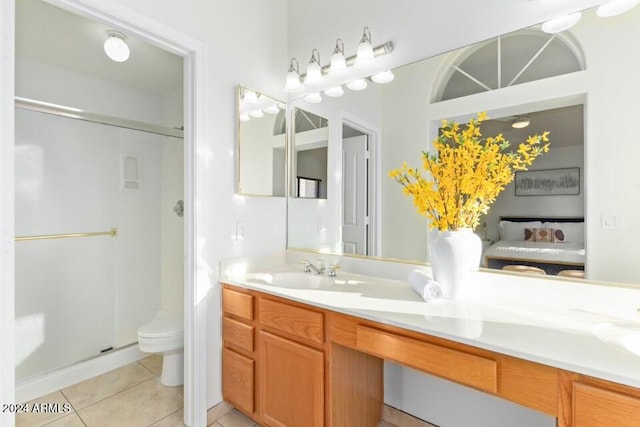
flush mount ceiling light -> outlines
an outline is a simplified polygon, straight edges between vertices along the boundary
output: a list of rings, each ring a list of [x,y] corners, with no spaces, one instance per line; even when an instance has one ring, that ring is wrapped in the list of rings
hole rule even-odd
[[[357,51],[357,57],[354,66],[359,69],[366,68],[373,62],[374,56],[374,51],[371,40],[371,35],[369,27],[365,27],[363,31],[363,35],[358,46]]]
[[[547,21],[542,24],[541,28],[544,32],[549,33],[556,33],[564,31],[572,27],[577,24],[581,17],[581,12],[577,12],[572,14],[571,14]]]
[[[336,41],[336,45],[331,58],[330,69],[330,73],[335,74],[344,72],[347,68],[346,60],[344,54],[344,45],[341,39],[339,37]]]
[[[521,117],[517,117],[517,118],[513,120],[511,124],[512,128],[519,129],[525,128],[530,125],[530,120],[527,116],[523,116]]]
[[[290,66],[287,74],[285,87],[285,91],[289,93],[300,91],[302,89],[301,78],[299,72],[299,66],[298,62],[296,58],[292,58],[290,62]],[[295,66],[293,65],[295,60]]]
[[[607,3],[605,3],[599,6],[596,11],[597,16],[602,17],[611,17],[619,15],[628,11],[640,3],[640,0],[614,0]]]
[[[125,35],[116,31],[107,31],[107,38],[104,44],[104,50],[107,56],[112,60],[116,62],[124,62],[129,58],[130,54],[130,50],[128,46],[125,41],[126,37]]]

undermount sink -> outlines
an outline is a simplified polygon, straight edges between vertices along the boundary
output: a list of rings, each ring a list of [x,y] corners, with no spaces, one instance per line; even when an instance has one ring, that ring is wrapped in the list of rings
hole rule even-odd
[[[593,329],[594,334],[602,341],[611,344],[617,345],[634,354],[640,356],[640,322],[608,322],[596,325]]]
[[[333,278],[313,273],[309,273],[293,271],[286,271],[288,272],[264,273],[260,273],[249,279],[251,282],[265,284],[287,288],[306,289],[316,289],[328,287],[334,284]]]

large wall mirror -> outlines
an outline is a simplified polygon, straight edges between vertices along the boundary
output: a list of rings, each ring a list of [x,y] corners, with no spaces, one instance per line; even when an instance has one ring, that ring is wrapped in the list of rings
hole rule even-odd
[[[238,86],[238,144],[237,189],[239,194],[267,196],[286,196],[286,143],[287,139],[286,114],[286,103],[246,87]]]
[[[553,35],[544,33],[537,26],[394,69],[395,81],[384,86],[372,86],[375,96],[351,92],[323,107],[322,113],[339,127],[344,124],[344,117],[370,124],[379,132],[371,150],[376,162],[370,165],[375,173],[368,176],[369,212],[377,218],[371,226],[375,242],[371,254],[382,257],[427,262],[429,236],[425,219],[416,214],[411,201],[386,174],[405,161],[419,167],[421,150],[429,150],[442,118],[464,121],[481,111],[487,111],[491,120],[482,129],[484,136],[502,133],[515,144],[528,135],[545,130],[550,131],[551,151],[533,165],[531,176],[520,175],[520,183],[537,179],[571,181],[567,192],[519,188],[513,182],[500,196],[476,232],[490,244],[506,239],[499,224],[503,218],[545,220],[562,229],[578,249],[582,248],[582,257],[568,263],[583,264],[588,280],[640,284],[640,265],[636,262],[640,232],[640,176],[635,172],[640,146],[634,138],[640,92],[634,72],[640,63],[640,6],[622,15],[605,19],[597,17],[594,10],[585,11],[579,24],[565,32]],[[298,212],[299,204],[290,204],[289,216],[297,221],[289,224],[289,247],[336,251],[344,248],[340,206],[305,217]],[[342,177],[343,165],[338,157],[329,163],[329,176]],[[342,134],[329,139],[330,149],[342,150]],[[518,129],[512,127],[513,122],[524,117],[529,123],[529,127]],[[321,221],[327,236],[320,245],[316,235]]]

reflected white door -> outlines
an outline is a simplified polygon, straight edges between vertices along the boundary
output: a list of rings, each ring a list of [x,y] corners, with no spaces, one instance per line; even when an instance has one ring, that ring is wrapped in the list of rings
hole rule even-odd
[[[345,253],[367,255],[368,249],[367,239],[368,233],[368,199],[367,195],[368,185],[368,164],[367,135],[343,139],[343,157],[342,161],[343,181],[343,204],[342,229],[343,249]]]

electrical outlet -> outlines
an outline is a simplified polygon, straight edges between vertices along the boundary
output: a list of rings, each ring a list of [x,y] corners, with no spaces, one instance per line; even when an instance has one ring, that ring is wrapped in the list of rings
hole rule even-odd
[[[246,232],[246,225],[245,223],[241,221],[237,221],[236,224],[236,240],[242,240],[245,238]]]

